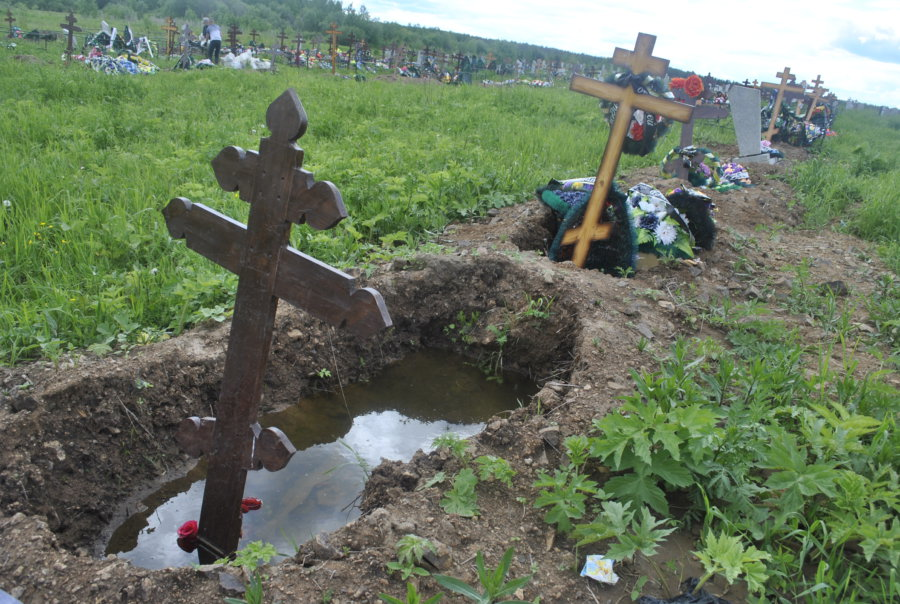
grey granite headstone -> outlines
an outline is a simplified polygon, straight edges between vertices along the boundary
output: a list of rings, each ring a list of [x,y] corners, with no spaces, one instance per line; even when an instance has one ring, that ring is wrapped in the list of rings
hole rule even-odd
[[[737,85],[732,85],[728,93],[740,156],[733,161],[740,163],[765,162],[769,160],[769,153],[760,153],[761,129],[761,116],[760,112],[761,98],[759,89]]]

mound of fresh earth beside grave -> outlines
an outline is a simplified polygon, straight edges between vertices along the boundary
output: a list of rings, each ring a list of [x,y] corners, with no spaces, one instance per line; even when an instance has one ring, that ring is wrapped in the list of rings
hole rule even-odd
[[[778,165],[749,165],[755,188],[711,194],[718,208],[718,244],[695,262],[662,263],[643,270],[626,280],[549,261],[541,253],[552,238],[549,212],[537,200],[501,210],[481,222],[450,226],[439,239],[449,253],[394,261],[365,280],[383,294],[396,326],[390,333],[360,341],[330,330],[282,304],[266,380],[263,410],[280,409],[315,389],[337,387],[334,378],[321,378],[315,370],[330,366],[335,353],[343,380],[363,380],[410,351],[424,347],[450,348],[477,359],[502,359],[504,367],[531,373],[544,387],[529,404],[491,422],[473,442],[476,454],[503,456],[517,472],[512,489],[492,482],[478,485],[480,515],[470,519],[446,514],[439,505],[443,487],[420,488],[438,471],[455,472],[460,463],[446,454],[417,455],[410,463],[386,463],[375,469],[362,499],[363,517],[342,529],[304,544],[295,557],[266,568],[266,602],[378,602],[378,593],[404,594],[403,582],[386,569],[398,538],[412,532],[447,546],[440,572],[473,581],[475,552],[483,551],[492,566],[509,545],[517,549],[511,575],[536,574],[520,595],[547,603],[619,601],[644,569],[618,565],[625,581],[610,589],[574,573],[574,544],[557,536],[533,504],[535,472],[558,467],[562,438],[584,432],[632,388],[629,371],[655,370],[656,360],[678,336],[722,338],[722,334],[704,322],[701,311],[716,299],[757,300],[772,307],[789,326],[799,328],[805,341],[814,345],[823,334],[806,315],[793,315],[778,304],[792,289],[793,268],[808,258],[811,286],[827,283],[848,300],[872,294],[876,275],[886,271],[868,244],[835,232],[797,230],[798,217],[790,206],[792,191],[781,177],[806,152],[788,148],[788,159]],[[212,567],[147,570],[97,555],[97,543],[142,495],[189,463],[172,438],[180,420],[190,415],[212,415],[223,367],[228,324],[200,328],[172,340],[108,358],[81,358],[53,366],[42,362],[0,371],[0,586],[25,602],[109,601],[212,602],[235,593],[237,570]],[[699,572],[690,555],[694,535],[682,534],[668,541],[662,558],[677,560],[686,576]],[[643,181],[663,189],[676,181],[661,181],[654,168],[625,177],[629,185]],[[529,300],[554,299],[549,319],[526,314]],[[874,330],[860,304],[851,319],[862,338]],[[448,326],[474,311],[480,313],[463,338]],[[860,349],[855,352],[862,372],[877,362]],[[508,326],[505,344],[488,325]],[[424,593],[436,590],[431,579],[418,580]],[[743,599],[738,585],[726,596],[735,602]],[[736,149],[714,149],[722,158],[736,154]]]

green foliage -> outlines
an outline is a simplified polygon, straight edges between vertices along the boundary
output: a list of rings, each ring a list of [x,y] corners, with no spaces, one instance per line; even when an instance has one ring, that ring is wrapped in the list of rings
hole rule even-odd
[[[480,481],[496,480],[506,485],[507,487],[512,488],[512,479],[516,474],[507,460],[491,455],[476,457],[475,462],[478,467],[478,477]]]
[[[509,570],[514,554],[514,548],[509,548],[503,555],[497,568],[492,570],[485,567],[483,552],[479,551],[476,555],[476,569],[483,592],[456,578],[445,575],[436,574],[432,577],[443,587],[457,594],[461,595],[478,604],[530,604],[520,600],[499,600],[513,594],[528,583],[531,579],[532,575],[506,581],[506,576]]]
[[[554,524],[561,533],[568,533],[573,529],[572,520],[577,520],[582,518],[586,512],[586,502],[589,495],[599,495],[596,482],[589,479],[586,475],[579,473],[571,465],[555,470],[552,476],[541,469],[538,473],[538,478],[532,486],[542,489],[534,504],[535,507],[549,507],[544,518],[547,523]]]
[[[407,590],[406,599],[402,600],[384,593],[379,594],[379,598],[388,604],[436,604],[443,596],[443,594],[439,593],[424,600],[422,600],[420,595],[418,594],[416,586],[412,583],[407,583]]]
[[[225,564],[244,568],[250,577],[245,592],[245,597],[241,599],[233,598],[225,598],[224,601],[228,604],[262,604],[264,596],[263,589],[263,582],[266,577],[262,576],[258,569],[259,565],[268,563],[278,553],[273,544],[255,540],[239,550],[230,558],[217,559],[216,564]]]
[[[453,485],[451,489],[445,492],[440,504],[446,513],[467,517],[472,517],[478,515],[477,498],[475,487],[479,479],[471,468],[464,468],[457,473],[453,480]]]
[[[629,509],[630,503],[621,504],[615,501],[605,501],[602,505],[602,511],[592,523],[575,526],[574,536],[581,539],[577,542],[578,547],[614,537],[618,540],[607,550],[606,557],[616,560],[630,559],[638,552],[649,558],[655,554],[658,547],[665,537],[674,531],[674,528],[659,528],[668,524],[668,520],[656,520],[646,507],[640,507],[640,518],[636,520],[634,511]]]
[[[740,576],[747,582],[748,590],[752,593],[757,593],[763,590],[767,577],[766,567],[763,562],[772,558],[769,554],[761,551],[752,545],[745,547],[739,537],[725,534],[716,535],[711,531],[707,531],[703,541],[703,549],[693,552],[703,565],[706,572],[697,585],[697,590],[715,574],[722,574],[730,585]]]
[[[468,462],[469,458],[469,444],[468,440],[463,438],[454,432],[447,432],[433,439],[432,446],[438,450],[445,449],[449,451],[453,457],[464,464]]]
[[[405,580],[414,575],[421,576],[427,576],[431,573],[425,569],[418,566],[422,561],[423,557],[427,551],[432,550],[434,546],[428,539],[412,534],[407,534],[399,539],[394,546],[397,553],[397,562],[392,561],[387,563],[387,568],[392,571],[400,573],[402,579]]]

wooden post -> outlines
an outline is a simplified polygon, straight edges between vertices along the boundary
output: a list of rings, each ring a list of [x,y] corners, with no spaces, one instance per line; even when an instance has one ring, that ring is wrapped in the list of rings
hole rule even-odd
[[[291,223],[305,223],[316,229],[328,229],[347,216],[340,193],[331,182],[314,180],[313,174],[301,168],[304,152],[294,143],[307,129],[307,117],[294,89],[289,89],[271,104],[266,113],[266,124],[272,135],[261,139],[259,152],[226,146],[212,162],[217,181],[225,191],[238,191],[241,199],[251,204],[247,227],[209,208],[182,198],[173,198],[163,211],[171,237],[185,239],[188,247],[240,276],[215,421],[187,418],[179,431],[179,440],[190,454],[208,453],[209,464],[199,524],[200,559],[202,564],[237,550],[241,529],[240,505],[248,469],[284,467],[294,448],[281,431],[259,428],[257,415],[279,297],[321,319],[366,336],[392,325],[380,293],[369,288],[357,289],[354,278],[288,246]]]
[[[623,87],[580,76],[571,76],[570,90],[618,103],[618,107],[581,225],[566,232],[561,240],[563,245],[574,245],[573,262],[583,269],[592,241],[610,238],[612,225],[602,220],[608,194],[612,184],[634,108],[640,109],[683,122],[689,121],[693,110],[690,106],[652,96],[636,93],[631,85]],[[634,52],[616,47],[612,60],[614,64],[628,68],[634,74],[648,73],[659,77],[664,77],[670,61],[651,56],[657,37],[639,32]]]
[[[74,24],[78,21],[71,10],[65,22],[59,25],[67,30],[66,64],[66,65],[70,64],[73,52],[75,48],[74,43],[74,34],[83,30]]]
[[[169,55],[173,54],[175,49],[175,36],[178,29],[172,16],[166,18],[165,25],[160,28],[166,32],[166,54]]]
[[[237,24],[231,24],[229,27],[229,45],[231,52],[235,52],[235,50],[238,44],[237,36],[242,34],[242,31],[239,29]]]
[[[797,78],[790,73],[790,67],[785,67],[784,71],[776,74],[781,80],[780,84],[776,84],[764,82],[760,84],[760,87],[779,90],[778,91],[774,105],[771,119],[767,130],[764,134],[764,139],[771,141],[773,136],[778,132],[775,124],[779,114],[785,92],[804,93],[804,88],[788,84]]]
[[[810,99],[810,107],[804,121],[805,124],[809,124],[818,101],[829,91],[820,85],[825,82],[821,78],[821,74],[819,74],[815,80],[813,80],[814,87],[811,91],[812,95],[808,95]]]

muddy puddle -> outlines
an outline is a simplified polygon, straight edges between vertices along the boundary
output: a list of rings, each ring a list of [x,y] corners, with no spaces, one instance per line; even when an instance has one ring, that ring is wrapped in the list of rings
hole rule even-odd
[[[294,555],[296,548],[319,532],[335,530],[360,515],[357,503],[370,469],[385,459],[407,462],[419,448],[429,452],[433,439],[450,431],[466,437],[479,433],[488,418],[526,403],[538,387],[524,376],[509,372],[491,380],[469,360],[448,352],[424,349],[388,366],[370,382],[341,386],[337,377],[331,376],[335,390],[307,397],[285,410],[261,417],[262,426],[276,426],[285,432],[298,450],[287,467],[278,472],[249,472],[244,496],[262,499],[263,508],[244,514],[241,548],[251,541],[271,542],[283,555]],[[200,462],[183,476],[167,483],[135,505],[125,512],[127,519],[114,530],[110,539],[98,549],[130,560],[137,566],[155,569],[196,564],[198,555],[180,550],[176,543],[176,529],[185,521],[198,518],[205,482],[205,462]]]

